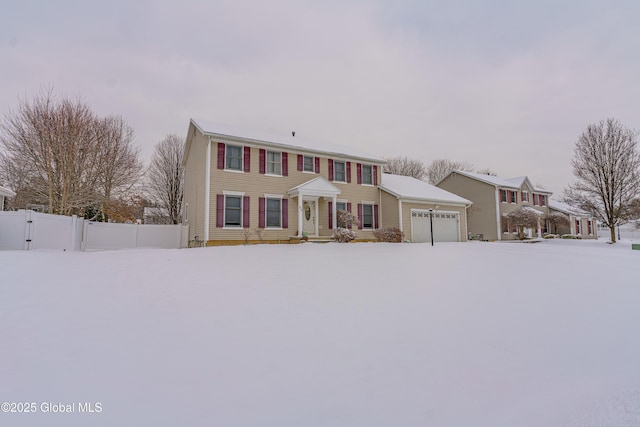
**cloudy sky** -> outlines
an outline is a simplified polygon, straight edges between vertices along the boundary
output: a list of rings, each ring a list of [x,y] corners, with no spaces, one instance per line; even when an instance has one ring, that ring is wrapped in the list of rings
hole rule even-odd
[[[640,128],[640,1],[465,0],[367,1],[362,0],[286,1],[172,1],[4,0],[0,17],[0,114],[6,114],[45,87],[53,87],[56,94],[84,99],[99,115],[122,115],[134,129],[145,160],[149,158],[155,144],[170,132],[185,136],[190,117],[285,134],[295,129],[298,135],[358,147],[380,157],[407,156],[427,163],[436,158],[463,160],[506,176],[528,175],[534,181],[560,194],[572,177],[570,164],[575,140],[588,124],[613,116],[629,127]]]

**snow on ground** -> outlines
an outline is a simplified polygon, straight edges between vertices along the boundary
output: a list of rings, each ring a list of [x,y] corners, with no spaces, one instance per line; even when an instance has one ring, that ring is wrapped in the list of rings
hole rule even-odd
[[[604,241],[555,241],[532,244],[470,243],[452,244],[317,244],[203,248],[188,250],[136,250],[86,253],[42,251],[0,253],[0,402],[36,403],[37,413],[0,413],[0,425],[23,426],[178,426],[638,426],[640,417],[640,251],[632,251],[628,242],[608,246]],[[73,413],[42,413],[48,404],[73,405]],[[80,413],[79,403],[100,403],[101,413]]]

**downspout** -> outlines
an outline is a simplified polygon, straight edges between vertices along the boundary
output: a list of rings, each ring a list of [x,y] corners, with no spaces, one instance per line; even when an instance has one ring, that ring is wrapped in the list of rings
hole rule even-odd
[[[503,240],[501,238],[502,233],[501,232],[501,220],[500,211],[499,190],[497,186],[495,188],[496,214],[497,226],[496,231],[497,229],[497,240],[499,241]]]
[[[205,191],[205,201],[204,224],[204,245],[206,246],[209,239],[209,230],[210,226],[209,222],[210,218],[210,201],[211,171],[211,140],[209,137],[207,144],[206,154]]]

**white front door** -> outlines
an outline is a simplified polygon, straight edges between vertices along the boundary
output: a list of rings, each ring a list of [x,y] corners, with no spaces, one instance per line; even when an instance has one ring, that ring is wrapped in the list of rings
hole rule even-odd
[[[303,206],[303,231],[308,235],[316,235],[316,212],[315,201],[304,201]]]

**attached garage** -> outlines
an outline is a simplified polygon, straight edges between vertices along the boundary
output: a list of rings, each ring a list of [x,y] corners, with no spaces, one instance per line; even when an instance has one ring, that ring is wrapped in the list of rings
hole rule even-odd
[[[383,227],[398,227],[404,234],[404,239],[416,243],[431,242],[431,226],[433,226],[433,242],[458,242],[467,240],[467,225],[466,210],[472,203],[468,200],[422,181],[411,177],[388,174],[383,174],[381,185],[381,203]]]
[[[427,242],[431,242],[431,228],[433,225],[433,238],[434,242],[458,242],[461,240],[460,231],[460,221],[461,213],[454,211],[442,211],[440,210],[431,212],[423,209],[411,209],[411,230],[412,234],[411,241],[416,243]]]

